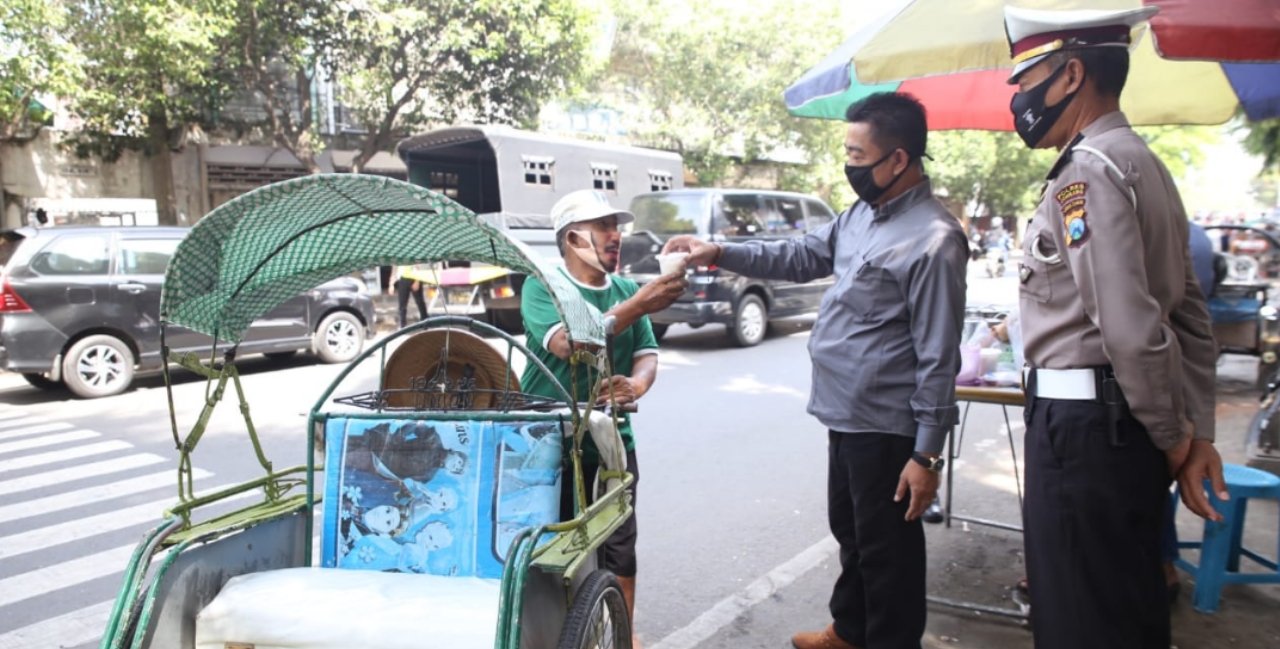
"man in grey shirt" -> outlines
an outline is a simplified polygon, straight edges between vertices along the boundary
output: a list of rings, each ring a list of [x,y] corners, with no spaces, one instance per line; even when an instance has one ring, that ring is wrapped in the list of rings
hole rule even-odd
[[[809,344],[813,367],[809,412],[830,429],[828,505],[830,529],[839,543],[842,569],[829,603],[834,622],[821,632],[795,634],[791,640],[798,649],[847,649],[851,647],[918,649],[925,626],[925,541],[919,516],[936,496],[944,439],[956,422],[955,387],[965,300],[968,243],[960,224],[935,197],[922,165],[928,135],[923,107],[909,95],[882,92],[856,103],[847,110],[846,176],[861,200],[825,227],[782,242],[710,243],[687,235],[671,238],[663,252],[689,251],[689,265],[716,264],[741,274],[803,282],[834,274],[836,282],[823,298]]]

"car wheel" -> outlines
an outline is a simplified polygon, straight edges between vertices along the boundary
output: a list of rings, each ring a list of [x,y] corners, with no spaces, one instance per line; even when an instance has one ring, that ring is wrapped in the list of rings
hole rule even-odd
[[[43,390],[53,390],[62,387],[62,383],[48,378],[46,375],[37,373],[23,373],[22,376],[31,386]]]
[[[67,388],[78,397],[95,398],[113,395],[122,392],[131,384],[134,372],[134,359],[128,345],[111,335],[93,335],[80,340],[68,350],[63,360],[62,377]]]
[[[263,354],[264,357],[273,360],[282,360],[290,358],[294,356],[298,353],[298,350],[288,350],[290,351],[274,352],[268,352]]]
[[[661,341],[664,337],[668,330],[669,326],[668,324],[661,324],[654,323],[651,326],[656,341]]]
[[[313,345],[316,353],[324,363],[337,363],[350,361],[361,352],[364,340],[363,326],[359,319],[350,313],[340,311],[332,313],[324,318],[314,335]]]
[[[745,347],[754,346],[763,340],[768,328],[768,311],[763,301],[759,296],[752,294],[746,294],[740,300],[735,310],[733,320],[729,327],[729,334],[735,345]]]

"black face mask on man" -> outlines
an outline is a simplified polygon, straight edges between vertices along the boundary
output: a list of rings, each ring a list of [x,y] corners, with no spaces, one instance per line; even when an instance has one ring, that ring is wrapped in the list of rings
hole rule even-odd
[[[1068,94],[1054,106],[1046,106],[1046,99],[1049,88],[1066,67],[1065,62],[1045,79],[1029,90],[1015,93],[1011,99],[1010,108],[1013,115],[1015,130],[1028,147],[1035,148],[1057,121],[1079,91],[1079,89]]]
[[[892,187],[905,172],[906,168],[894,176],[893,180],[887,185],[882,188],[875,183],[873,169],[889,158],[898,150],[894,149],[875,162],[865,165],[858,166],[845,164],[845,171],[846,177],[851,187],[860,200],[873,204],[887,191]]]

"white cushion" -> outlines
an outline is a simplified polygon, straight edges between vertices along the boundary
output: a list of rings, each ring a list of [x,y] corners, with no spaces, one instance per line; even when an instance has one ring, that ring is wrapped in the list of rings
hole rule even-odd
[[[313,568],[294,568],[253,573],[232,578],[211,603],[201,611],[196,620],[196,649],[224,649],[229,642],[258,649],[493,649],[498,615],[500,581],[475,578]]]

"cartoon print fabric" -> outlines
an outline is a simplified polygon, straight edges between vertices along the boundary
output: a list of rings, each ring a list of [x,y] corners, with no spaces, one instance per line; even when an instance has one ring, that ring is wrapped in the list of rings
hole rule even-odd
[[[322,565],[340,568],[499,578],[510,541],[520,529],[558,521],[563,441],[558,421],[506,422],[435,421],[396,419],[379,420],[334,418],[328,421]]]

